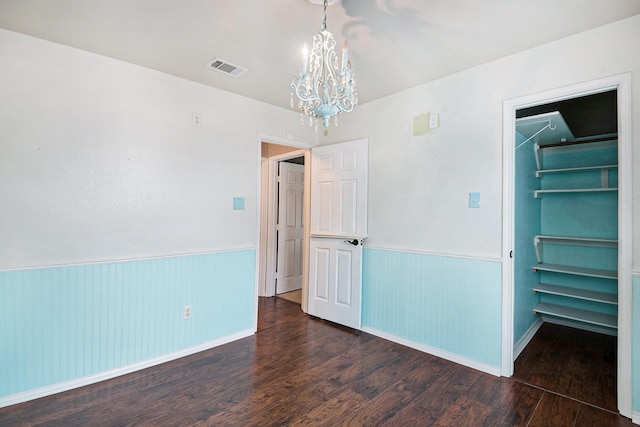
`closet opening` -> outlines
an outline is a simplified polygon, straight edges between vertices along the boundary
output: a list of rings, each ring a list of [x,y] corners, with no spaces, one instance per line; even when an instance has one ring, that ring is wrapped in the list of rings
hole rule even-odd
[[[514,248],[513,273],[514,335],[514,377],[552,392],[568,396],[602,408],[617,412],[618,284],[618,244],[619,228],[618,165],[619,161],[618,128],[618,90],[611,89],[601,92],[517,109],[515,124],[514,189]]]

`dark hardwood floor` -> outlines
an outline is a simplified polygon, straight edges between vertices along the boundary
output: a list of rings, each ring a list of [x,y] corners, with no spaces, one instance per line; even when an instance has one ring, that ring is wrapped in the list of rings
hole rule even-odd
[[[128,426],[188,426],[195,425],[218,426],[373,426],[377,425],[428,426],[632,426],[630,421],[614,413],[535,385],[533,379],[499,378],[362,333],[358,334],[353,331],[304,315],[297,304],[278,298],[260,299],[259,332],[253,336],[165,364],[89,386],[22,404],[0,409],[0,426]]]
[[[514,363],[514,378],[601,408],[613,411],[617,411],[617,386],[616,382],[617,368],[617,340],[615,336],[610,336],[568,327],[544,323],[531,341]]]

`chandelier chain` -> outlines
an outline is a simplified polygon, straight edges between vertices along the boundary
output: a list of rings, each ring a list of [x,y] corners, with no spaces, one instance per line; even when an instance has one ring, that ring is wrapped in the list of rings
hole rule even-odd
[[[327,12],[328,0],[324,0],[324,17],[322,26],[322,30],[326,30]]]

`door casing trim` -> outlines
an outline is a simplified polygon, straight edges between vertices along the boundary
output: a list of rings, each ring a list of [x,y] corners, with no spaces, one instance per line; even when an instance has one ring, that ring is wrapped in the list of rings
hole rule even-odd
[[[632,302],[632,155],[631,73],[625,73],[503,101],[503,205],[502,270],[502,325],[501,376],[513,376],[514,354],[514,276],[513,259],[510,254],[514,247],[515,225],[514,210],[515,126],[516,110],[523,108],[579,97],[611,90],[617,90],[618,126],[618,157],[619,161],[618,176],[619,189],[618,194],[618,300],[618,344],[617,381],[618,409],[622,416],[632,417],[632,354],[631,350]]]

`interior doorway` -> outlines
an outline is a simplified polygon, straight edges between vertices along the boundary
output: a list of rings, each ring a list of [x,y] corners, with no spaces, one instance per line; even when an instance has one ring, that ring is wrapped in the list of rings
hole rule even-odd
[[[308,186],[309,152],[308,148],[286,145],[282,143],[261,141],[261,180],[260,239],[260,246],[258,276],[258,296],[263,297],[272,297],[277,296],[299,304],[304,312],[306,308],[305,299],[308,250],[308,233],[305,227],[308,222],[308,194],[304,189]]]
[[[505,102],[504,116],[505,226],[503,241],[506,254],[503,270],[505,301],[503,320],[503,375],[514,375],[514,362],[527,346],[554,331],[542,325],[553,325],[569,336],[592,334],[613,337],[617,380],[617,401],[615,405],[622,415],[631,416],[631,308],[627,301],[631,288],[630,242],[623,237],[631,234],[630,96],[629,75],[621,75]],[[612,351],[602,344],[599,354],[610,359]],[[562,349],[547,348],[555,355],[562,355]]]
[[[302,260],[303,256],[304,226],[303,204],[304,194],[304,155],[292,158],[285,159],[278,161],[277,196],[276,231],[276,256],[275,291],[276,295],[301,305],[302,274],[303,268]]]

